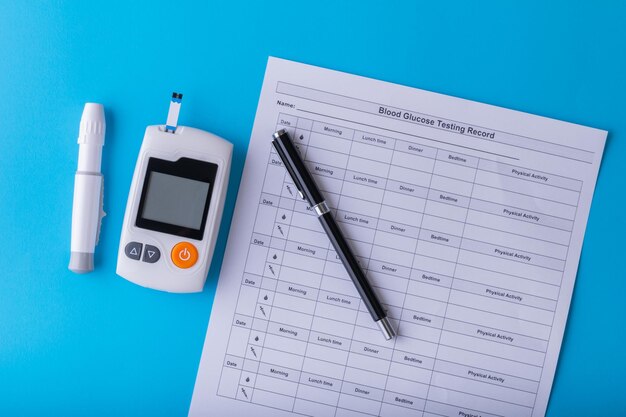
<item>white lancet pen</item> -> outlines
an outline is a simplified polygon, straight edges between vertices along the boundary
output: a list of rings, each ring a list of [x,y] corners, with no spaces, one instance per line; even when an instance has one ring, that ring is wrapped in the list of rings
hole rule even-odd
[[[101,161],[106,125],[103,105],[95,103],[86,103],[81,118],[78,141],[79,147],[78,166],[75,176],[74,197],[72,215],[70,270],[76,273],[84,273],[91,272],[94,268],[94,252],[99,236],[101,220],[105,214],[103,210],[103,177],[101,173]]]

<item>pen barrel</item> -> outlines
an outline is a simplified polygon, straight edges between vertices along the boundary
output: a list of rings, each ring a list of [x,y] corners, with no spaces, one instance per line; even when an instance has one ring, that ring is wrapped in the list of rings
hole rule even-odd
[[[93,173],[85,173],[77,172],[75,176],[74,195],[72,215],[71,242],[71,256],[69,268],[75,272],[88,272],[93,270],[93,253],[98,239],[98,235],[102,213],[102,192],[103,178],[101,174]]]
[[[386,317],[386,313],[377,298],[365,275],[349,245],[338,225],[333,217],[331,212],[326,212],[325,214],[318,216],[319,221],[326,232],[336,252],[353,282],[363,302],[370,313],[374,321],[378,321]]]

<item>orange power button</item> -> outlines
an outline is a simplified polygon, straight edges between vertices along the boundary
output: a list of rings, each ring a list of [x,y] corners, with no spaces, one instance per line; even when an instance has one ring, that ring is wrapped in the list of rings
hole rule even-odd
[[[178,267],[184,269],[192,267],[197,261],[198,257],[198,253],[196,247],[192,244],[188,242],[178,242],[173,248],[171,254],[171,258],[174,264]]]

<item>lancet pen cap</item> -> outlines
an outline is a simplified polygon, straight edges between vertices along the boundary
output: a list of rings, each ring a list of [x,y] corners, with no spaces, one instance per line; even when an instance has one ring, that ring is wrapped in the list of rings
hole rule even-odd
[[[104,145],[104,141],[106,126],[104,108],[102,104],[96,103],[86,103],[82,115],[80,123],[78,142],[80,144]]]

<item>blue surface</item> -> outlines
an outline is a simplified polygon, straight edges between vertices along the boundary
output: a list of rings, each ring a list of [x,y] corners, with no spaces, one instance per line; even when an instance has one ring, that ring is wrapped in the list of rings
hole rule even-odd
[[[547,416],[626,415],[625,307],[626,279],[623,264],[626,233],[624,184],[626,67],[626,3],[620,2],[582,5],[577,2],[514,5],[512,1],[473,5],[469,2],[321,2],[297,5],[292,0],[265,6],[258,2],[168,2],[164,1],[32,2],[0,0],[0,320],[0,415],[185,416],[189,405],[224,248],[268,54],[606,129],[610,134],[591,212],[574,297]],[[180,122],[219,134],[235,143],[234,163],[222,232],[204,292],[196,295],[172,295],[143,289],[115,276],[116,253],[126,200],[136,157],[146,124],[164,123],[172,90],[185,93]],[[103,170],[105,177],[105,218],[96,258],[97,272],[82,277],[68,272],[73,175],[76,168],[78,122],[85,101],[103,102],[107,110],[107,132]]]

